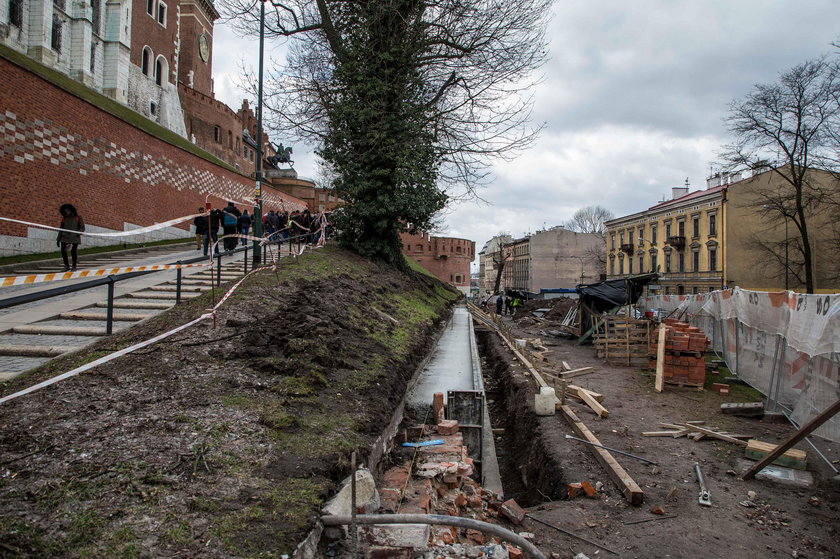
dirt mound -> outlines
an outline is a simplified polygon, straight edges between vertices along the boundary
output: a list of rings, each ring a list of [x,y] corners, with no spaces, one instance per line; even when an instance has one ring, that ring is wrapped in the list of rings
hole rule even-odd
[[[28,557],[276,557],[292,551],[310,529],[320,504],[338,480],[349,473],[349,454],[356,449],[362,461],[393,412],[432,335],[458,294],[427,275],[384,269],[349,253],[328,247],[282,263],[277,273],[262,271],[248,279],[220,310],[215,323],[207,320],[164,341],[0,407],[0,453],[3,469],[0,478],[0,555]],[[207,293],[125,333],[97,343],[87,354],[64,358],[2,387],[4,395],[189,321],[212,305]]]
[[[565,297],[561,297],[553,299],[534,299],[526,301],[517,311],[515,319],[519,320],[525,317],[533,317],[532,312],[541,309],[548,309],[550,310],[541,317],[552,321],[563,321],[570,308],[577,306],[577,300]]]

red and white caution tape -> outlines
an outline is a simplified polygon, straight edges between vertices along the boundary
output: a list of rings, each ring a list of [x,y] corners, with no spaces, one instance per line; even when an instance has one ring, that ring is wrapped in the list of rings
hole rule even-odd
[[[256,272],[270,268],[264,267],[252,270],[231,287],[227,292],[213,308],[199,317],[185,324],[147,340],[117,351],[57,376],[7,396],[0,398],[0,404],[4,403],[80,374],[98,366],[158,342],[213,316],[219,308],[232,294],[248,276]]]
[[[193,264],[149,265],[124,267],[81,270],[73,272],[66,272],[4,277],[0,277],[0,287],[7,287],[80,278],[95,277],[142,271],[156,271],[197,267],[207,267],[209,263],[195,263]]]
[[[209,215],[208,214],[195,214],[177,218],[164,222],[128,231],[120,231],[101,233],[66,229],[10,218],[0,217],[0,221],[4,221],[16,223],[38,228],[62,232],[66,232],[88,236],[99,237],[122,237],[143,234],[188,221],[202,215]]]

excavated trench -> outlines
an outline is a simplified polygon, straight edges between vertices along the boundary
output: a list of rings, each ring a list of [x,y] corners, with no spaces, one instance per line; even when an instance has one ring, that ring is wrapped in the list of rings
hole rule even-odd
[[[536,416],[533,405],[535,389],[531,378],[512,369],[509,354],[496,334],[487,330],[476,329],[476,335],[487,396],[487,403],[494,431],[498,432],[495,441],[505,498],[514,498],[521,506],[530,507],[546,501],[566,498],[563,468],[556,456],[552,452],[540,429],[541,425],[547,419]]]

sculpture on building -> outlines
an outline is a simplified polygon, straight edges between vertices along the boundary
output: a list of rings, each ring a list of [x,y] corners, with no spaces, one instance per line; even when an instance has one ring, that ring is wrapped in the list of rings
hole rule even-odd
[[[288,163],[290,167],[293,167],[294,163],[291,159],[291,155],[293,152],[292,146],[284,147],[281,142],[277,147],[273,143],[271,144],[275,151],[275,155],[271,156],[267,158],[268,163],[277,168],[279,168],[279,163]]]

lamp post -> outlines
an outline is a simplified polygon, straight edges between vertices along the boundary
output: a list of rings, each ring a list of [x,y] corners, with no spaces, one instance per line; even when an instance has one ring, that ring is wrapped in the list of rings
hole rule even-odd
[[[262,170],[263,148],[262,110],[263,98],[263,74],[265,11],[265,0],[261,0],[260,5],[259,67],[258,72],[257,119],[257,155],[255,167],[255,204],[253,213],[254,219],[254,236],[259,238],[263,236],[262,217],[263,204],[262,191]],[[255,268],[260,264],[261,260],[260,242],[255,240],[253,244],[253,263]]]

